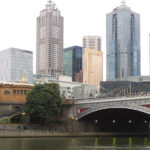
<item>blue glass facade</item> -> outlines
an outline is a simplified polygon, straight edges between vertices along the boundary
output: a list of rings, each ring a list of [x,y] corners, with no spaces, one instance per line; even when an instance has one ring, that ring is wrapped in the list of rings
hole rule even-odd
[[[73,81],[75,81],[76,72],[77,73],[79,73],[82,69],[82,47],[76,46],[72,46],[74,47],[65,48],[64,51],[64,67],[65,75],[70,76],[71,76]]]
[[[107,80],[112,80],[118,78],[124,78],[124,77],[140,75],[141,73],[140,69],[141,71],[140,64],[141,66],[140,59],[140,15],[132,11],[131,10],[130,8],[125,5],[122,5],[114,9],[112,13],[107,14],[106,21],[106,32],[107,52],[107,63],[106,61],[107,67]]]

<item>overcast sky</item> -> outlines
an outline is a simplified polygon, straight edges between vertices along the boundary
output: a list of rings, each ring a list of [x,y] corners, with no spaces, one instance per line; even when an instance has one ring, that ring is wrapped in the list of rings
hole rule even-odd
[[[61,12],[62,16],[64,16],[64,47],[76,45],[82,46],[82,36],[87,35],[98,35],[102,37],[102,50],[104,53],[104,80],[105,78],[105,70],[106,44],[106,14],[112,11],[112,9],[120,5],[121,0],[54,0],[54,1]],[[10,47],[14,47],[33,51],[35,56],[36,46],[36,18],[41,10],[45,8],[46,0],[1,0],[0,3],[0,50],[2,50]],[[142,75],[148,75],[149,71],[149,44],[150,22],[150,0],[126,0],[126,5],[130,7],[134,11],[141,15],[141,61]]]

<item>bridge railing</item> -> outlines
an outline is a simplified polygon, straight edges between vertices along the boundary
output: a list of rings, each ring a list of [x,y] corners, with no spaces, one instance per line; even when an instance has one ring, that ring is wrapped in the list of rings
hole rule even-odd
[[[81,102],[86,103],[86,102],[90,102],[95,101],[93,102],[99,101],[103,102],[104,101],[116,101],[125,100],[129,100],[142,99],[140,98],[145,99],[150,98],[150,94],[147,94],[143,95],[136,95],[132,96],[134,95],[130,96],[126,96],[114,97],[100,98],[94,98],[80,99],[75,100],[75,104],[76,103],[80,102],[79,103]]]

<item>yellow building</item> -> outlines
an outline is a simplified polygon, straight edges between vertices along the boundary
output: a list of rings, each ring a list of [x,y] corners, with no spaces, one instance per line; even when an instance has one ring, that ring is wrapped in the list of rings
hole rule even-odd
[[[96,50],[92,49],[85,48],[83,51],[83,83],[87,83],[88,84],[97,86],[99,90],[100,85],[100,81],[103,81],[103,52],[101,51]]]
[[[29,84],[17,83],[0,83],[0,104],[24,104],[26,101],[26,97],[28,92],[32,89],[33,85]]]

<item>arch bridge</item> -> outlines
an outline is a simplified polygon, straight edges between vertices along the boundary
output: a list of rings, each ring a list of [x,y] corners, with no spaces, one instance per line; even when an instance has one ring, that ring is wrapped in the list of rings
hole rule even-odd
[[[76,109],[76,116],[75,116],[77,120],[81,119],[86,116],[98,111],[110,109],[120,109],[133,110],[144,113],[148,115],[150,115],[150,95],[145,95],[143,96],[139,95],[135,95],[137,96],[126,97],[108,98],[87,99],[81,100],[77,100],[75,101]]]

